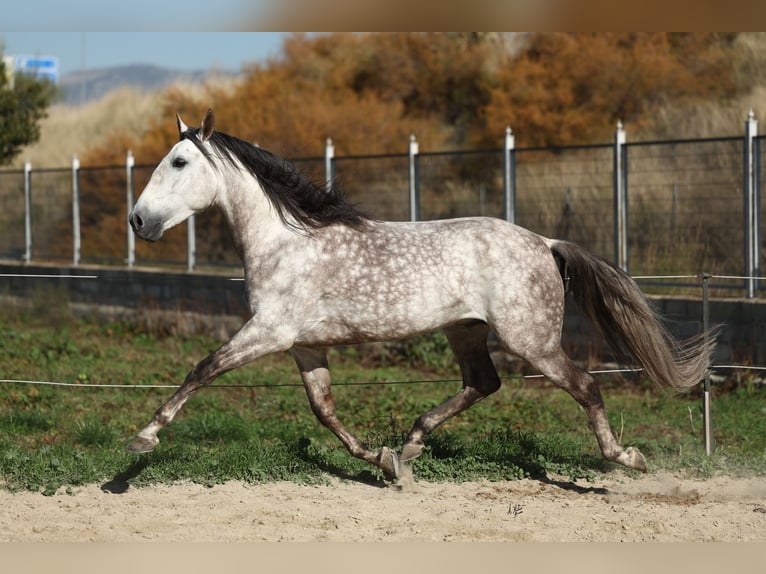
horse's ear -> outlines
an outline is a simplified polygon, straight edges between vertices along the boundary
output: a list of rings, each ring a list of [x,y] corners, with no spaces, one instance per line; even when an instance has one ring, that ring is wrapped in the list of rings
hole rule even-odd
[[[212,109],[208,109],[208,110],[202,121],[200,132],[200,138],[203,142],[208,140],[212,136],[215,126],[215,117]]]
[[[177,113],[176,116],[178,129],[179,131],[179,138],[183,136],[184,132],[185,132],[189,129],[186,125],[181,118],[179,113]]]

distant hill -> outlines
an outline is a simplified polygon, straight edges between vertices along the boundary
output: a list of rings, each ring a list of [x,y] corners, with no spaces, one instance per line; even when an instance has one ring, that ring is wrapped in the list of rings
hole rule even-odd
[[[116,89],[129,86],[148,92],[155,91],[173,83],[183,82],[188,83],[202,82],[215,77],[223,77],[227,78],[236,77],[240,73],[228,70],[184,71],[149,65],[136,64],[106,68],[90,69],[69,73],[62,76],[59,84],[62,92],[62,104],[76,106],[100,99],[108,93]]]

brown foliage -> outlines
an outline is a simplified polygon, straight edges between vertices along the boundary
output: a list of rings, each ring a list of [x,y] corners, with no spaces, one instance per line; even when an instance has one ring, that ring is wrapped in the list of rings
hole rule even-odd
[[[735,90],[730,48],[733,36],[708,34],[638,33],[532,34],[525,49],[518,57],[510,59],[501,68],[489,103],[483,111],[484,124],[478,127],[478,140],[486,141],[509,125],[520,135],[524,145],[541,146],[593,143],[609,138],[618,120],[638,128],[666,102],[717,99],[732,95]]]
[[[140,163],[157,162],[177,139],[174,116],[178,110],[189,125],[195,125],[208,106],[215,108],[219,126],[227,132],[287,156],[321,155],[325,138],[332,137],[339,155],[405,152],[409,135],[415,132],[424,149],[476,145],[499,146],[506,126],[510,125],[525,145],[563,145],[609,139],[618,119],[637,128],[663,104],[727,98],[735,93],[736,87],[731,47],[735,35],[703,33],[541,33],[529,35],[521,52],[511,52],[499,35],[426,33],[337,33],[311,36],[296,34],[286,38],[281,56],[251,67],[237,86],[209,84],[195,91],[180,86],[166,91],[160,121],[149,121],[144,135],[133,141],[120,135],[90,151],[82,160],[93,163],[123,162],[125,147],[131,147]]]
[[[131,145],[139,162],[154,162],[160,159],[176,139],[174,115],[178,110],[190,125],[195,125],[207,107],[215,108],[219,127],[243,139],[255,142],[279,154],[292,156],[321,155],[325,138],[332,137],[339,154],[360,154],[406,152],[410,134],[415,133],[425,148],[436,149],[448,143],[461,145],[461,134],[475,121],[481,108],[489,99],[490,75],[485,64],[490,47],[477,36],[427,33],[419,34],[344,34],[311,35],[297,34],[286,39],[281,57],[250,68],[242,82],[235,88],[219,88],[214,84],[205,86],[201,98],[197,92],[189,94],[182,88],[171,89],[165,94],[163,119],[159,123],[149,122],[145,136]],[[89,153],[85,160],[101,163],[116,153],[124,155],[124,147],[110,141]]]
[[[506,126],[512,127],[521,146],[544,146],[609,141],[618,119],[636,129],[668,102],[691,102],[730,97],[737,89],[730,53],[734,35],[717,34],[623,33],[529,34],[521,51],[511,51],[506,36],[494,34],[386,33],[295,35],[285,41],[281,55],[262,64],[252,65],[236,85],[211,83],[193,91],[179,86],[165,92],[159,120],[147,120],[146,130],[139,139],[122,131],[83,156],[83,165],[123,164],[126,149],[132,149],[139,164],[157,163],[178,138],[174,114],[179,111],[189,125],[196,125],[208,107],[215,108],[219,129],[288,157],[322,156],[325,138],[332,137],[338,156],[406,152],[410,133],[416,134],[422,150],[440,150],[446,147],[500,147]],[[93,206],[95,219],[86,216],[97,237],[107,243],[121,213],[104,205]],[[212,214],[204,234],[205,252],[223,252],[224,239],[219,215]],[[164,242],[169,252],[182,254],[186,236],[179,232]]]

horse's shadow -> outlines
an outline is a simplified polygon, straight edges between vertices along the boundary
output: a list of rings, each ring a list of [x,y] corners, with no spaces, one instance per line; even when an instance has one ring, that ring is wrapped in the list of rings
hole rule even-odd
[[[590,494],[603,495],[608,494],[608,490],[602,487],[582,486],[576,483],[575,479],[565,480],[550,477],[545,467],[536,460],[533,452],[495,454],[488,458],[493,462],[521,469],[523,476],[546,485],[581,494]],[[293,452],[304,462],[331,476],[347,481],[359,483],[378,488],[384,488],[391,485],[392,481],[386,478],[378,471],[365,469],[352,470],[336,465],[310,447],[312,442],[307,439],[300,439]],[[152,456],[141,455],[100,487],[103,492],[114,494],[124,494],[130,487],[130,483],[152,464]],[[460,448],[455,449],[443,444],[431,452],[432,458],[452,458],[463,453]],[[590,460],[583,465],[593,471],[606,471],[603,461]]]
[[[575,479],[565,480],[551,477],[545,467],[536,460],[533,452],[501,455],[489,457],[489,461],[521,469],[523,476],[535,481],[567,491],[585,494],[604,495],[610,493],[605,487],[583,486],[576,483]],[[381,477],[379,472],[364,469],[353,473],[334,465],[312,451],[309,447],[311,441],[304,439],[299,442],[297,452],[299,457],[306,462],[337,478],[382,488],[390,486],[392,482]],[[585,457],[580,461],[584,470],[601,471],[607,471],[609,463],[589,457]],[[451,452],[450,449],[437,448],[432,450],[431,454],[432,458],[453,458],[459,452]],[[414,474],[417,476],[417,467]]]
[[[112,479],[101,485],[101,491],[114,494],[123,494],[129,489],[131,480],[139,476],[142,471],[150,464],[149,458],[144,455],[135,460],[124,470],[115,475]]]
[[[384,488],[392,483],[382,477],[380,471],[369,470],[365,468],[357,472],[351,472],[331,463],[318,454],[314,453],[310,447],[312,442],[308,439],[302,438],[297,443],[296,455],[305,462],[316,467],[323,472],[340,479],[363,484],[380,488]]]
[[[390,481],[386,481],[379,472],[363,469],[356,472],[345,470],[326,461],[320,455],[313,453],[309,447],[310,443],[309,439],[300,439],[294,448],[294,452],[300,459],[327,474],[341,479],[360,483],[379,488],[383,488],[390,484]],[[113,494],[123,494],[129,490],[132,481],[140,476],[142,472],[153,464],[169,458],[173,458],[173,454],[167,452],[159,457],[150,453],[140,455],[135,459],[123,470],[114,475],[111,479],[102,484],[100,488],[103,492]]]
[[[605,495],[609,494],[609,489],[602,487],[586,487],[579,485],[574,481],[558,480],[546,476],[544,477],[539,477],[535,479],[544,484],[551,486],[557,487],[563,490],[574,492],[580,494],[586,494]]]

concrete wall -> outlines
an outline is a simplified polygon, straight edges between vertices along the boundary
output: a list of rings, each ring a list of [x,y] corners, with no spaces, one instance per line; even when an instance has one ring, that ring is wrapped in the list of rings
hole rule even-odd
[[[719,327],[718,344],[713,360],[714,364],[766,365],[766,300],[730,299],[712,299],[708,302],[710,327]],[[703,331],[703,305],[702,298],[675,296],[648,296],[669,329],[676,337],[683,339],[695,336]],[[579,358],[599,357],[601,362],[611,354],[607,347],[595,334],[590,324],[579,312],[573,302],[568,301],[563,336],[569,351]]]
[[[226,339],[236,331],[248,315],[245,299],[244,282],[230,280],[237,274],[205,274],[143,269],[132,269],[80,266],[76,267],[37,265],[0,264],[0,296],[4,305],[31,308],[37,313],[45,313],[49,307],[52,314],[60,314],[64,305],[68,314],[96,316],[108,320],[122,317],[164,331],[180,333],[205,332]],[[72,278],[71,276],[97,276],[97,278]]]
[[[32,306],[43,312],[47,305],[64,304],[78,314],[95,314],[107,317],[129,316],[140,321],[160,323],[170,331],[212,330],[223,339],[230,336],[248,315],[245,299],[244,282],[230,280],[238,274],[191,273],[162,270],[34,265],[0,264],[0,295],[7,305]],[[719,364],[740,363],[766,366],[766,301],[741,299],[716,299],[710,301],[710,325],[723,325],[714,362]],[[601,363],[610,361],[610,353],[572,302],[568,302],[563,335],[566,348],[578,359]],[[701,298],[669,296],[663,297],[651,296],[652,300],[676,336],[684,338],[701,332],[703,312]],[[97,275],[97,279],[66,278],[69,275]]]

